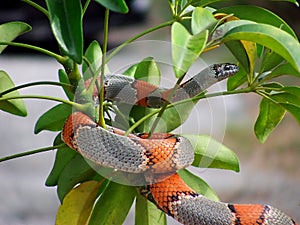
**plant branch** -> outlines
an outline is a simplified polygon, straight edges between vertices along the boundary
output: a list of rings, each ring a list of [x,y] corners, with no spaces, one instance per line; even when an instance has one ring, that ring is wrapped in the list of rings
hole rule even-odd
[[[254,92],[254,91],[253,87],[249,86],[249,87],[239,89],[230,91],[219,92],[208,94],[202,94],[202,93],[196,96],[189,99],[187,99],[180,101],[174,103],[174,106],[178,104],[182,104],[189,101],[196,101],[201,99],[214,97],[230,95],[245,93]]]
[[[67,144],[63,143],[58,145],[46,147],[33,150],[20,153],[8,156],[1,158],[0,157],[0,162],[2,162],[18,158],[20,158],[22,157],[31,155],[48,151],[56,149],[62,147],[67,146],[65,145]]]
[[[278,105],[280,103],[277,102],[269,96],[269,94],[262,91],[258,91],[260,90],[256,91],[256,93],[264,98],[268,99],[269,101],[273,102],[273,103]]]
[[[167,21],[156,26],[150,28],[131,38],[124,42],[112,51],[112,52],[107,58],[106,62],[107,62],[112,58],[125,47],[129,44],[143,36],[148,34],[156,30],[169,26],[173,24],[174,20],[169,20],[171,21]]]
[[[127,136],[134,131],[134,129],[138,127],[140,125],[145,121],[153,116],[158,113],[159,113],[160,109],[157,109],[149,113],[140,119],[136,122],[125,132],[124,136]]]
[[[82,16],[83,15],[84,15],[91,1],[92,0],[87,0],[84,5],[83,12]]]
[[[30,95],[18,95],[16,96],[2,97],[0,98],[0,102],[3,101],[11,100],[16,99],[41,99],[54,101],[63,103],[71,106],[77,109],[78,110],[83,111],[89,106],[85,104],[81,104],[67,100],[59,98],[48,96]]]
[[[65,83],[56,82],[50,81],[37,81],[39,82],[34,82],[21,85],[17,86],[14,87],[6,90],[0,93],[0,97],[11,92],[28,87],[42,85],[49,85],[65,87],[69,87],[69,88],[73,87],[72,85]]]
[[[33,7],[44,14],[45,15],[49,18],[49,14],[47,10],[43,7],[36,3],[30,0],[21,0],[24,2]]]
[[[64,65],[66,63],[67,59],[67,58],[64,57],[48,50],[35,46],[27,44],[15,42],[0,42],[0,45],[6,45],[20,47],[29,49],[40,52],[54,58],[60,63]]]
[[[103,49],[102,61],[101,68],[100,80],[99,103],[99,118],[98,123],[100,126],[105,128],[104,109],[104,104],[103,106],[104,98],[104,78],[105,72],[106,56],[107,52],[108,36],[109,18],[109,10],[107,7],[105,10],[104,25]]]
[[[194,98],[189,98],[169,104],[166,107],[166,109],[182,104],[186,103],[187,102],[194,101],[206,98],[210,98],[225,95],[231,95],[236,94],[253,92],[254,91],[252,87],[247,87],[241,89],[229,91],[222,92],[218,92],[205,95],[201,94],[198,95],[193,97]],[[133,132],[135,128],[136,128],[145,121],[161,111],[161,109],[157,109],[146,115],[136,122],[126,131],[124,135],[128,135]]]
[[[131,118],[125,117],[125,115],[121,112],[120,111],[115,105],[111,104],[111,105],[108,106],[112,108],[111,109],[122,121],[126,124],[130,119]]]

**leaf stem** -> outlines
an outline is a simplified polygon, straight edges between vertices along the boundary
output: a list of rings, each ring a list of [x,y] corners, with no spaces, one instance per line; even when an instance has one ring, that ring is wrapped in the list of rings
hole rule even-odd
[[[111,109],[122,121],[126,124],[129,120],[131,118],[125,117],[126,116],[122,113],[121,113],[119,109],[114,105],[112,104],[108,107],[111,107]]]
[[[2,162],[18,158],[20,158],[22,157],[31,155],[48,151],[56,149],[62,147],[67,146],[65,145],[67,144],[63,143],[58,145],[46,147],[37,149],[24,152],[15,154],[13,155],[8,156],[1,158],[0,157],[0,162]]]
[[[256,93],[266,99],[267,99],[275,104],[279,105],[278,104],[280,103],[277,102],[268,95],[269,94],[262,91],[256,91]]]
[[[187,102],[199,100],[201,99],[215,97],[223,95],[231,95],[236,94],[253,92],[254,91],[252,87],[247,87],[241,89],[229,91],[219,92],[203,95],[202,93],[192,98],[190,98],[175,102],[171,104],[167,104],[166,109],[182,104],[186,103]],[[145,121],[161,111],[161,109],[157,109],[146,115],[136,122],[126,131],[124,135],[128,135],[133,132],[135,128],[136,128]]]
[[[171,21],[167,21],[156,26],[150,28],[129,39],[124,42],[112,51],[112,52],[107,58],[106,62],[107,62],[112,58],[125,47],[129,44],[143,36],[152,32],[159,29],[169,26],[173,24],[174,20],[169,20]]]
[[[83,11],[82,15],[84,15],[91,1],[92,0],[87,0],[84,5]]]
[[[103,106],[104,98],[104,80],[105,70],[106,58],[107,50],[108,36],[109,18],[109,10],[107,7],[105,11],[104,24],[104,30],[103,47],[103,51],[101,69],[100,81],[99,104],[99,118],[98,123],[100,126],[105,128],[104,109],[104,104]]]
[[[181,104],[182,104],[189,101],[194,101],[199,100],[205,98],[217,97],[217,96],[238,94],[245,93],[253,92],[254,90],[255,89],[251,86],[248,87],[235,90],[220,92],[213,93],[204,95],[201,93],[200,94],[189,99],[185,99],[181,101],[175,102],[174,105]]]
[[[24,2],[33,7],[44,14],[45,15],[49,18],[49,14],[47,10],[43,7],[36,3],[30,0],[21,0]]]
[[[125,132],[124,136],[127,136],[134,131],[134,129],[138,127],[140,125],[145,121],[153,116],[158,113],[159,113],[160,109],[157,109],[155,110],[150,113],[149,113],[140,119],[136,122]]]
[[[2,97],[0,98],[0,102],[3,101],[11,100],[16,99],[41,99],[54,101],[59,102],[70,105],[78,110],[83,111],[87,108],[87,105],[85,104],[81,104],[67,100],[59,98],[47,96],[31,95],[18,95],[16,96]]]
[[[47,55],[54,58],[60,63],[63,65],[66,63],[67,59],[67,58],[50,51],[43,48],[27,44],[15,42],[0,42],[0,45],[6,45],[20,47],[29,49],[34,50]]]
[[[67,87],[71,88],[72,86],[72,85],[65,83],[56,82],[50,81],[37,81],[39,82],[34,82],[21,85],[17,86],[14,87],[6,90],[0,93],[0,97],[11,92],[28,87],[42,85],[51,85],[56,86]]]

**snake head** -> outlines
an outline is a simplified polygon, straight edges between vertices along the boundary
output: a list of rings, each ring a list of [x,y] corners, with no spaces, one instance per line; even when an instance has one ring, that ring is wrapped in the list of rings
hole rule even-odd
[[[220,64],[214,64],[212,65],[212,69],[215,73],[215,78],[219,80],[217,81],[220,81],[235,74],[239,71],[239,67],[237,65],[229,63],[224,63]]]

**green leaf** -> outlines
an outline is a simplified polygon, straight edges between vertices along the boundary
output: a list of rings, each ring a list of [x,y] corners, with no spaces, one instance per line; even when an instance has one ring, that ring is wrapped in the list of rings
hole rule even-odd
[[[212,37],[213,40],[217,40],[221,39],[224,35],[234,28],[236,28],[243,25],[250,24],[255,24],[255,22],[247,20],[233,20],[225,23],[216,28],[216,29],[213,34]]]
[[[215,140],[211,137],[206,135],[182,135],[190,141],[193,147],[195,152],[195,156],[194,161],[191,165],[204,168],[216,168],[232,170],[238,172],[239,170],[239,162],[237,157],[235,153],[231,150],[225,146]]]
[[[241,19],[255,21],[253,22],[268,24],[279,28],[287,32],[296,38],[298,38],[297,37],[292,28],[282,19],[272,12],[266,9],[260,7],[248,5],[242,5],[238,6],[232,6],[220,9],[216,12],[226,13],[229,14],[233,12],[235,16]],[[262,67],[265,69],[262,71],[267,71],[275,66],[277,66],[281,61],[282,63],[283,59],[272,51],[271,51],[263,58]]]
[[[178,171],[178,173],[184,182],[190,187],[197,192],[201,194],[214,201],[219,201],[219,199],[216,193],[204,180],[185,169]]]
[[[258,117],[255,124],[254,129],[256,136],[261,143],[264,143],[267,138],[271,133],[277,126],[281,121],[285,114],[285,111],[280,105],[276,104],[269,100],[265,98],[263,98],[260,104],[260,108]]]
[[[170,132],[175,129],[181,125],[186,121],[190,114],[193,108],[197,101],[188,101],[188,102],[174,106],[174,107],[167,108],[164,112],[161,118],[154,131],[155,132]],[[147,108],[139,106],[134,106],[131,111],[130,114],[134,119],[136,122],[144,116],[156,109]],[[153,116],[140,125],[137,130],[139,132],[149,132],[150,129],[156,118],[156,116]]]
[[[176,77],[180,77],[185,74],[194,62],[199,56],[205,47],[208,37],[208,30],[204,31],[196,35],[192,35],[186,30],[184,26],[177,22],[175,22],[172,26],[171,37],[172,35],[172,59],[174,70]]]
[[[60,178],[61,173],[67,164],[75,157],[77,153],[75,151],[68,147],[63,147],[65,148],[59,148],[56,154],[56,156],[54,164],[52,169],[45,183],[47,187],[48,186],[56,186],[58,182],[59,176]]]
[[[297,98],[297,102],[298,103],[294,102],[300,106],[299,102],[300,96],[300,87],[296,86],[284,86],[286,87],[282,87],[281,91],[282,91],[295,95],[298,99]]]
[[[233,29],[228,32],[224,37],[223,41],[225,42],[233,40],[245,40],[254,42],[265,46],[271,49],[275,52],[280,55],[284,58],[298,71],[300,71],[300,53],[299,55],[300,48],[300,44],[295,38],[284,31],[278,28],[265,24],[246,24]]]
[[[149,201],[144,197],[140,195],[137,195],[136,199],[135,212],[135,225],[153,225],[151,224],[160,225],[166,225],[167,223],[166,215],[164,212],[157,208],[157,206],[153,203]]]
[[[69,115],[70,115],[72,111],[72,107],[70,105],[64,104],[58,104],[44,113],[45,114],[41,115],[37,122],[36,122],[34,130],[34,133],[37,134],[43,130],[56,131],[58,131],[62,130],[64,123]]]
[[[134,78],[137,79],[141,79],[150,83],[158,86],[160,83],[161,74],[160,71],[159,67],[154,60],[153,57],[148,57],[144,59],[139,63],[138,63],[134,72]]]
[[[299,124],[300,124],[300,107],[296,105],[285,103],[281,103],[280,105],[284,108],[296,119]]]
[[[290,75],[298,77],[300,77],[300,72],[296,71],[289,63],[284,63],[286,64],[281,64],[277,67],[270,73],[266,75],[263,79],[265,80],[269,80],[275,78],[279,76],[286,75]]]
[[[134,77],[135,72],[138,65],[139,64],[135,64],[131,66],[122,73],[124,75],[126,75],[130,77]]]
[[[98,195],[99,188],[103,182],[92,181],[88,181],[81,184],[69,192],[66,196],[62,204],[59,208],[57,213],[55,225],[78,225],[87,224],[90,215],[93,208],[94,203]]]
[[[161,118],[160,121],[155,130],[155,132],[170,132],[183,124],[188,118],[191,112],[197,101],[188,101],[188,102],[181,104],[175,106],[170,108],[166,109]],[[153,117],[148,120],[148,126],[152,127],[151,126],[154,121],[155,117]]]
[[[123,0],[94,0],[97,2],[106,8],[107,8],[112,11],[120,13],[128,13],[129,10],[127,5],[125,4],[127,3]]]
[[[101,48],[98,42],[94,40],[91,43],[87,49],[85,53],[85,56],[88,61],[91,64],[89,65],[84,61],[83,60],[82,71],[84,79],[85,80],[89,79],[89,78],[93,77],[94,73],[96,73],[100,69],[102,62],[102,56],[103,56]],[[109,71],[106,65],[105,67],[105,73],[108,73]]]
[[[136,188],[131,186],[127,186],[119,184],[112,182],[111,181],[109,185],[105,190],[100,197],[94,207],[89,223],[89,225],[108,225],[106,224],[122,225],[132,205],[134,200],[137,193]]]
[[[276,82],[267,82],[269,83],[262,84],[262,88],[263,87],[267,89],[265,91],[269,93],[275,90],[277,91],[281,91],[279,90],[284,86],[280,83]]]
[[[257,51],[256,44],[252,42],[239,40],[240,41],[233,41],[227,42],[225,43],[227,47],[244,68],[245,71],[247,71],[247,74],[252,75],[253,70],[255,65],[255,61],[257,56]],[[213,39],[218,40],[222,39],[226,33],[235,28],[242,26],[246,24],[256,24],[252,21],[244,20],[235,20],[227,22],[216,29],[213,35]]]
[[[279,91],[283,91],[284,92],[272,94],[271,97],[274,100],[279,103],[291,104],[296,106],[299,107],[300,107],[300,102],[299,89],[300,91],[299,87],[295,87],[289,86],[288,87],[284,87]]]
[[[0,101],[0,110],[2,110],[15,115],[22,116],[27,116],[27,112],[25,104],[23,100],[21,99],[14,99],[10,100],[6,100]],[[8,90],[14,87],[15,86],[9,75],[4,71],[0,71],[0,93],[4,91]],[[1,96],[0,94],[0,99],[3,97],[11,97],[20,96],[19,92],[17,91],[13,91],[9,93]]]
[[[280,90],[284,92],[278,93],[276,93],[270,96],[272,99],[273,100],[278,103],[289,112],[293,115],[296,120],[300,123],[300,88],[291,86],[292,87],[284,87]]]
[[[20,35],[25,33],[31,30],[32,29],[31,26],[23,22],[15,21],[14,22],[10,22],[6,23],[0,25],[0,42],[9,42],[13,40]],[[0,43],[0,55],[7,46],[8,45],[1,45]]]
[[[191,23],[192,33],[195,35],[201,32],[206,30],[210,30],[216,25],[218,21],[217,21],[209,10],[200,7],[196,7],[198,8],[195,8],[192,14],[192,18]]]
[[[255,43],[245,41],[241,41],[237,40],[239,41],[230,41],[225,43],[226,46],[240,63],[240,64],[249,75],[254,66],[254,62],[256,57],[256,47]],[[235,20],[227,22],[226,23],[218,27],[214,32],[212,36],[212,40],[219,42],[224,36],[227,33],[234,28],[247,24],[251,24],[255,23],[253,21],[243,20]]]
[[[55,161],[52,169],[45,183],[47,187],[48,186],[56,186],[61,173],[65,167],[78,153],[77,153],[73,150],[67,146],[63,147],[62,147],[57,150],[56,155]],[[54,141],[53,145],[58,145],[63,143],[63,141],[61,139],[61,133],[59,133],[56,137]]]
[[[276,67],[281,64],[280,63],[284,61],[284,59],[279,55],[272,51],[268,49],[264,50],[267,51],[264,55],[261,64],[261,72],[269,71],[275,67]]]
[[[272,12],[266,9],[257,6],[245,5],[240,5],[236,6],[232,6],[224,8],[219,9],[216,13],[222,13],[233,14],[240,19],[254,21],[254,22],[268,24],[279,28],[287,32],[296,38],[297,37],[292,28],[282,19],[278,16]]]
[[[47,5],[49,12],[50,26],[51,24],[52,31],[56,39],[64,54],[65,54],[78,63],[81,64],[82,60],[83,50],[83,42],[82,19],[82,8],[80,0],[46,0]]]
[[[66,70],[60,69],[59,68],[58,78],[59,76],[59,81],[62,83],[70,84],[68,76],[65,71]],[[74,94],[72,88],[63,87],[63,89],[69,100],[73,100],[74,98]]]
[[[247,74],[242,66],[239,71],[235,75],[228,78],[227,83],[227,90],[232,91],[230,90],[234,90],[239,87],[243,84],[247,82]]]
[[[126,75],[130,77],[134,77],[136,79],[141,79],[150,83],[158,86],[160,85],[160,81],[161,75],[159,67],[155,61],[153,57],[147,57],[138,63],[131,66],[122,73],[122,74]]]
[[[200,0],[202,1],[197,0],[193,0],[189,3],[192,5],[196,7],[198,6],[200,7],[204,7],[209,5],[213,3],[220,2],[225,2],[230,0]]]
[[[95,175],[96,173],[90,166],[87,162],[80,154],[76,154],[76,156],[72,158],[69,162],[64,168],[61,173],[58,180],[57,189],[58,196],[61,202],[62,202],[67,193],[78,183],[92,179]]]

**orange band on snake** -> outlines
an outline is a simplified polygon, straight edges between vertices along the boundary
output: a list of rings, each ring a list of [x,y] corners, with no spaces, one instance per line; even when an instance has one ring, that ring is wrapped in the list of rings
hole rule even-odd
[[[150,183],[149,188],[152,196],[159,208],[183,224],[194,225],[297,225],[291,218],[276,208],[266,205],[247,205],[231,204],[213,201],[205,197],[188,187],[175,171],[189,166],[193,162],[194,152],[190,142],[183,137],[165,133],[153,134],[149,139],[147,134],[132,134],[124,137],[124,131],[113,127],[103,128],[99,126],[88,116],[80,112],[74,112],[67,120],[63,128],[62,137],[66,144],[88,159],[99,165],[112,168],[129,173],[145,174],[145,179]],[[169,90],[162,89],[143,81],[138,81],[122,75],[107,75],[105,79],[105,98],[114,101],[120,101],[131,104],[138,104],[149,107],[160,107],[165,101]],[[211,66],[180,86],[171,99],[171,103],[196,95],[215,83],[237,72],[239,68],[232,64],[219,64]],[[153,174],[164,176],[162,180],[153,179]],[[90,81],[85,84],[89,85]]]

